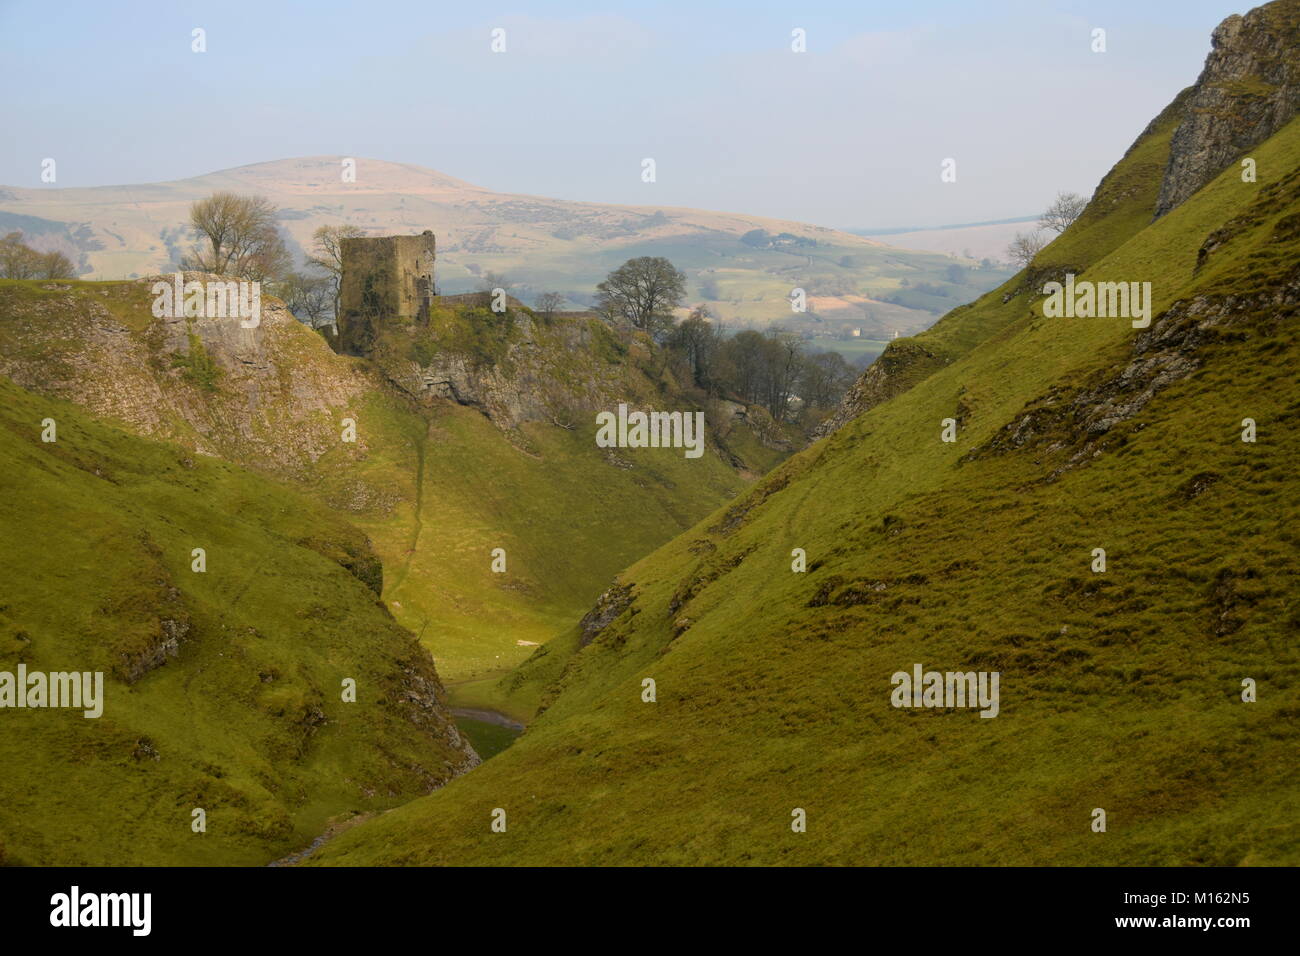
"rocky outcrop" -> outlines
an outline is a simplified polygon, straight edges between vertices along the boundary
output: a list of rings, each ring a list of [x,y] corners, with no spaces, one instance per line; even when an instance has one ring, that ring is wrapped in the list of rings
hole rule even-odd
[[[510,441],[528,448],[519,426],[535,422],[570,429],[592,426],[597,412],[614,411],[622,403],[637,411],[679,410],[691,413],[701,405],[674,382],[648,336],[629,327],[613,327],[598,318],[586,314],[538,315],[511,298],[504,312],[491,313],[487,296],[440,296],[430,325],[393,321],[382,327],[368,358],[392,386],[421,405],[431,406],[447,400],[477,410],[505,433]],[[750,469],[728,442],[729,435],[747,433],[765,449],[788,454],[795,448],[778,423],[760,406],[720,400],[705,400],[706,447],[744,475]],[[605,457],[618,468],[632,467],[627,459],[610,448]]]
[[[966,461],[1005,454],[1020,449],[1041,449],[1048,452],[1063,452],[1066,458],[1049,475],[1049,481],[1101,455],[1111,444],[1124,442],[1117,428],[1137,416],[1159,392],[1194,373],[1205,363],[1205,347],[1241,336],[1243,327],[1293,319],[1300,310],[1300,270],[1295,270],[1278,289],[1251,296],[1226,295],[1220,296],[1200,295],[1177,302],[1134,339],[1131,357],[1090,386],[1075,390],[1058,387],[1034,402],[984,444],[964,457]]]
[[[719,442],[724,444],[732,433],[738,430],[747,430],[763,447],[780,452],[793,452],[795,447],[766,409],[759,405],[748,405],[726,399],[715,399],[707,403],[706,422]]]
[[[429,357],[398,363],[381,360],[381,364],[395,385],[425,404],[439,398],[477,409],[502,428],[512,428],[529,421],[553,422],[564,419],[553,382],[547,381],[545,349],[538,343],[530,316],[522,311],[512,311],[498,320],[512,325],[512,339],[498,360],[487,361],[470,352],[442,347]],[[569,347],[579,349],[587,345],[580,329],[574,328]]]
[[[598,322],[580,318],[539,319],[511,298],[502,314],[491,313],[479,296],[441,296],[436,302],[443,311],[432,327],[424,328],[393,322],[383,328],[369,357],[392,385],[424,406],[445,400],[476,409],[506,432],[530,421],[572,428],[580,417],[590,420],[588,413],[628,400],[627,366],[621,361],[629,346]]]
[[[591,643],[607,627],[632,605],[635,598],[633,587],[616,583],[599,596],[594,606],[579,622],[580,637],[579,646],[584,647]]]
[[[899,394],[945,364],[943,357],[927,347],[909,339],[890,341],[882,354],[869,366],[845,395],[836,411],[815,429],[814,439],[825,437],[868,410]]]
[[[193,625],[184,595],[175,584],[164,563],[162,551],[145,530],[136,538],[147,562],[148,573],[130,592],[99,608],[99,613],[116,621],[118,625],[109,643],[114,676],[128,684],[133,684],[179,655],[181,646],[191,635]]]
[[[153,283],[173,281],[169,275],[129,282],[74,287],[56,282],[43,283],[35,295],[13,287],[0,292],[0,309],[8,320],[0,353],[0,372],[27,389],[75,401],[97,416],[124,422],[132,431],[275,472],[298,475],[328,451],[340,449],[340,420],[355,411],[353,404],[370,385],[348,359],[335,355],[320,336],[297,321],[279,299],[263,296],[258,327],[245,328],[236,317],[153,317]],[[224,281],[221,277],[188,271],[185,281]],[[364,453],[367,437],[361,433],[346,452]]]
[[[164,595],[169,607],[175,609],[168,615],[160,615],[157,620],[157,630],[152,640],[130,651],[123,651],[115,663],[113,674],[128,684],[133,684],[152,671],[178,656],[181,644],[189,636],[192,626],[178,589],[169,586]]]
[[[407,720],[422,731],[444,741],[451,754],[445,767],[419,767],[428,791],[436,789],[452,777],[469,771],[481,763],[481,758],[467,739],[461,734],[446,705],[445,691],[429,654],[422,648],[415,648],[407,658],[396,662],[401,676],[395,677],[388,688]]]
[[[1300,110],[1300,0],[1279,0],[1245,14],[1229,16],[1212,34],[1212,50],[1185,106],[1184,118],[1172,137],[1168,163],[1155,210],[1156,217],[1165,215],[1220,173],[1224,168],[1283,127]]]

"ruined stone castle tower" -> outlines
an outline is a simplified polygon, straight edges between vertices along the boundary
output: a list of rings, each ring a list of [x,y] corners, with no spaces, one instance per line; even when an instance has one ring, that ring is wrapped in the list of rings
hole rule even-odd
[[[373,347],[379,322],[427,322],[434,292],[435,235],[427,229],[421,235],[347,239],[341,241],[342,275],[338,321],[339,351],[353,354],[365,354]]]

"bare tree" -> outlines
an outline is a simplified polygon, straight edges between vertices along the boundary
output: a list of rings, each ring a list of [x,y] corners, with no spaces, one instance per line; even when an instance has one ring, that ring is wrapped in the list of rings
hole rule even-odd
[[[314,230],[312,253],[306,260],[308,264],[326,272],[331,289],[334,315],[338,315],[343,271],[342,248],[342,241],[346,239],[362,238],[366,234],[359,227],[348,225],[323,225]]]
[[[23,279],[60,279],[73,278],[75,274],[74,264],[63,252],[55,250],[44,252],[37,251],[22,241],[22,232],[14,231],[0,239],[0,278]]]
[[[544,316],[548,320],[552,318],[556,312],[560,311],[566,300],[564,295],[557,292],[546,292],[537,297],[535,310]]]
[[[66,279],[75,277],[75,269],[70,259],[64,253],[55,250],[37,254],[37,277],[44,279]]]
[[[803,349],[801,340],[795,335],[777,329],[769,336],[765,350],[766,370],[766,408],[777,422],[784,421],[803,366]]]
[[[504,275],[491,271],[487,271],[479,277],[477,291],[482,292],[490,293],[499,288],[507,291],[511,288],[512,284]]]
[[[1040,217],[1038,223],[1039,229],[1049,229],[1059,234],[1063,232],[1082,214],[1088,203],[1087,199],[1079,194],[1067,192],[1061,192],[1044,213]]]
[[[298,272],[289,272],[281,282],[275,283],[273,291],[285,301],[286,305],[295,316],[314,329],[329,324],[329,319],[333,314],[331,307],[335,295],[329,277],[303,274]]]
[[[636,328],[658,333],[672,327],[672,311],[679,306],[685,297],[687,276],[664,257],[641,257],[629,260],[612,272],[597,287],[597,309],[608,317],[625,319]]]
[[[0,241],[0,278],[15,279],[25,279],[37,277],[39,254],[23,243],[21,232],[16,231],[8,234]]]
[[[668,346],[681,354],[692,381],[697,386],[708,388],[712,386],[714,365],[721,341],[720,331],[711,318],[709,310],[703,306],[696,306],[688,317],[676,326],[668,340]]]
[[[763,401],[763,357],[766,346],[766,336],[756,330],[745,330],[721,341],[715,366],[716,374],[722,385],[724,391],[733,392],[748,404]]]
[[[218,192],[191,205],[190,226],[198,241],[190,254],[181,261],[182,268],[259,281],[279,279],[290,271],[293,261],[276,226],[276,207],[263,197],[239,195],[227,192]]]
[[[832,351],[812,353],[805,357],[799,381],[800,396],[811,406],[822,408],[832,408],[837,405],[845,392],[856,380],[857,374],[840,353]]]
[[[668,338],[668,348],[679,353],[685,365],[685,371],[693,385],[707,389],[714,385],[714,364],[723,335],[705,306],[695,306],[686,319],[682,319]]]
[[[1046,240],[1040,232],[1024,233],[1018,232],[1006,250],[1007,255],[1014,264],[1021,268],[1027,267],[1046,244]]]

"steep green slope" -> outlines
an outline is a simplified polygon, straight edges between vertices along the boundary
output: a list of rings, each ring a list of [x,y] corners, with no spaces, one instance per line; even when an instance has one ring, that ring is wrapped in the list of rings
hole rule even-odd
[[[785,456],[768,448],[740,445],[741,428],[721,450],[715,437],[709,454],[690,460],[677,450],[600,449],[596,444],[595,412],[625,402],[644,409],[691,405],[642,336],[620,336],[596,318],[536,317],[520,306],[498,317],[475,296],[441,298],[426,329],[394,321],[386,324],[370,357],[374,367],[416,407],[393,415],[385,429],[405,429],[414,457],[405,467],[405,503],[381,520],[360,516],[392,570],[385,594],[399,620],[422,633],[448,679],[478,679],[514,666],[579,615],[619,571],[742,490],[749,467],[765,470]],[[506,701],[490,701],[523,717],[530,715],[534,700]],[[496,550],[504,552],[504,571],[493,561]],[[457,398],[453,403],[437,396],[439,388]],[[380,457],[392,458],[391,441]]]
[[[463,681],[507,670],[582,612],[619,571],[729,499],[788,453],[756,442],[744,426],[732,430],[725,448],[712,439],[704,458],[608,452],[595,446],[595,411],[624,401],[648,408],[696,407],[664,370],[662,358],[635,336],[619,336],[594,319],[557,317],[547,322],[517,304],[504,316],[453,298],[442,300],[430,328],[387,327],[371,360],[338,355],[272,298],[264,299],[259,328],[242,330],[234,319],[154,318],[149,281],[116,283],[0,281],[0,371],[31,390],[76,402],[107,421],[290,481],[346,516],[369,534],[386,570],[385,595],[398,622],[419,634],[448,681]],[[492,551],[506,550],[506,573],[492,571]],[[502,704],[525,717],[535,700]],[[356,441],[344,440],[351,421]]]
[[[103,716],[86,719],[81,710],[0,708],[0,861],[11,864],[261,864],[310,842],[333,816],[383,808],[429,790],[476,762],[451,721],[434,665],[409,632],[397,625],[376,597],[383,573],[363,534],[309,498],[240,468],[107,427],[68,403],[33,395],[0,378],[0,523],[6,531],[0,553],[0,672],[100,671],[104,676]],[[206,833],[192,831],[194,809],[206,811]],[[343,702],[343,679],[356,681],[355,702]],[[194,548],[205,550],[206,570],[193,571]],[[56,442],[41,441],[46,419],[54,422]]]
[[[1068,271],[1079,273],[1134,236],[1150,222],[1169,153],[1169,146],[1189,93],[1189,87],[1149,124],[1117,165],[1101,180],[1087,209],[1067,231],[1046,246],[1031,265],[978,302],[952,310],[934,326],[916,336],[891,341],[846,396],[841,408],[820,427],[819,435],[827,435],[861,413],[906,390],[944,366],[961,358],[979,345],[1014,333],[1034,312],[1027,307],[1025,293],[1041,289],[1046,280],[1059,279]]]
[[[532,645],[544,642],[579,616],[619,569],[638,559],[678,529],[689,527],[707,508],[732,496],[742,484],[719,459],[688,460],[675,450],[639,455],[631,468],[634,452],[622,452],[621,465],[597,455],[592,424],[570,431],[533,423],[522,427],[530,454],[503,440],[495,427],[478,413],[458,406],[441,406],[432,412],[417,469],[420,494],[379,520],[360,515],[357,522],[372,536],[388,570],[385,594],[398,620],[420,633],[448,679],[469,679],[500,671],[530,655]],[[504,550],[505,572],[494,572],[494,549]]]
[[[1251,152],[1261,173],[1255,184],[1230,167],[1178,208],[1150,223],[1174,121],[1164,115],[1112,172],[1088,211],[1027,273],[935,326],[932,366],[769,475],[749,494],[629,569],[578,628],[541,651],[514,676],[521,685],[547,685],[544,713],[511,749],[447,788],[348,832],[312,858],[314,864],[471,863],[1295,864],[1300,861],[1300,724],[1297,432],[1300,421],[1296,313],[1300,303],[1300,124],[1293,122]],[[1154,322],[1137,331],[1127,318],[1044,318],[1040,287],[1070,266],[1082,281],[1151,281]],[[998,671],[1002,706],[994,720],[967,709],[893,708],[891,675],[918,665],[940,671]],[[807,550],[808,573],[791,573],[793,548]],[[508,832],[490,832],[493,808],[507,810]],[[1258,442],[1240,441],[1244,418],[1258,423]],[[956,443],[940,441],[946,418],[958,420]],[[807,833],[791,831],[794,809],[807,810]],[[1258,682],[1258,702],[1243,702],[1243,679]],[[1093,572],[1094,548],[1108,553],[1105,573]],[[657,702],[642,702],[644,680],[656,681]],[[1096,808],[1109,816],[1104,834],[1091,829]]]

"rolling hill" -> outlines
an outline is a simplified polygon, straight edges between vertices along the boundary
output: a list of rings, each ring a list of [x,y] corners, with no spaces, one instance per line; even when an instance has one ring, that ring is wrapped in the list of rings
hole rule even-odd
[[[827,228],[746,215],[654,206],[615,206],[494,192],[418,166],[368,159],[356,160],[356,182],[342,182],[340,157],[308,157],[261,163],[173,182],[85,188],[0,188],[0,231],[20,230],[42,248],[61,248],[86,270],[82,278],[121,279],[166,272],[191,243],[186,229],[189,203],[219,190],[261,194],[280,207],[282,227],[297,255],[311,246],[313,230],[322,225],[348,223],[378,235],[433,230],[438,236],[438,283],[444,293],[473,291],[488,271],[507,278],[515,295],[528,302],[543,291],[563,291],[575,305],[589,304],[596,284],[625,259],[641,255],[667,256],[690,276],[690,297],[732,324],[761,326],[773,322],[801,331],[839,335],[852,326],[877,339],[920,331],[951,305],[967,301],[1005,278],[1007,271],[973,269],[978,263],[935,253],[902,249]],[[886,302],[905,284],[928,283],[950,300],[947,304]],[[818,298],[809,315],[794,315],[788,297],[795,286]]]
[[[979,223],[912,229],[870,230],[848,230],[855,234],[900,247],[942,253],[955,257],[979,259],[987,258],[1001,262],[1007,258],[1007,247],[1018,232],[1035,232],[1037,221],[1033,216],[1002,222]]]

